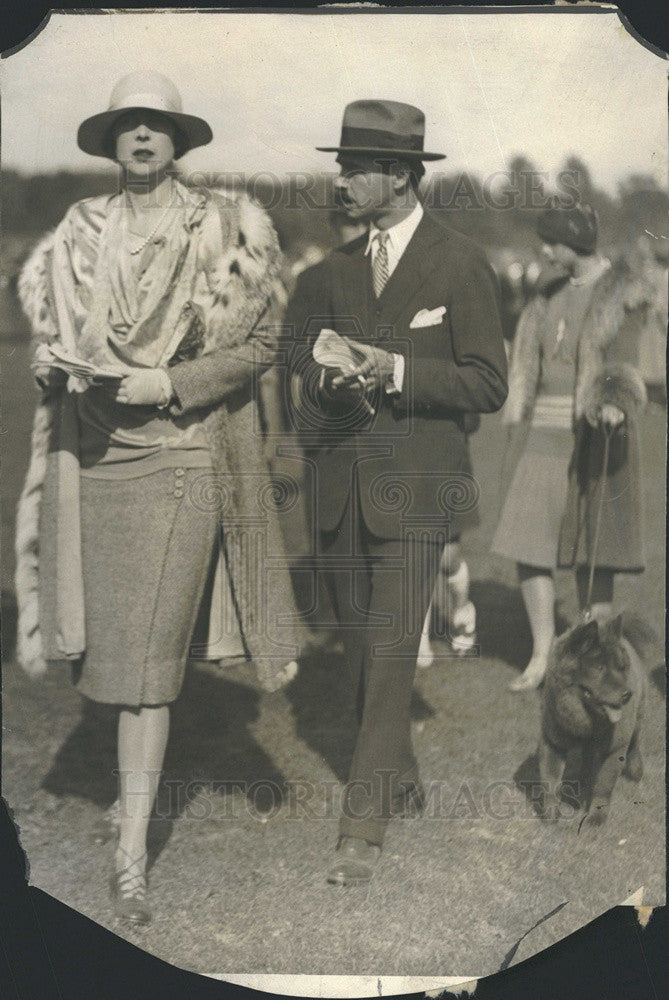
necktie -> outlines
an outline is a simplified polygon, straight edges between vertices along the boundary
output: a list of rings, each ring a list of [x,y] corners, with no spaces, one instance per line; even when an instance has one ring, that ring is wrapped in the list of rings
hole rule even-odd
[[[387,243],[390,235],[387,232],[380,231],[376,234],[375,238],[378,242],[376,253],[373,259],[372,272],[374,290],[377,298],[380,296],[389,278],[388,248]]]

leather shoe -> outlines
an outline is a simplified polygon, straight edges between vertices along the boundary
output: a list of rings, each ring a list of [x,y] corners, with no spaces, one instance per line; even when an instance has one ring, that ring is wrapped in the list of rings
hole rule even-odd
[[[391,816],[394,818],[417,818],[421,816],[425,809],[426,799],[424,787],[419,779],[409,785],[404,787],[391,806]]]
[[[150,923],[152,919],[152,913],[147,897],[147,880],[145,871],[146,859],[146,853],[140,858],[132,862],[126,867],[112,872],[110,880],[110,892],[116,918],[131,925],[144,925]]]
[[[381,853],[381,847],[358,837],[342,837],[336,853],[336,863],[329,871],[327,877],[327,883],[343,886],[365,884],[370,881]]]

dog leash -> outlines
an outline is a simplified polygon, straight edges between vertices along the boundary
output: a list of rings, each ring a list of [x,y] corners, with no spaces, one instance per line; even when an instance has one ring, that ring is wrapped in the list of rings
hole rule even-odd
[[[602,469],[599,479],[600,493],[596,516],[595,528],[589,572],[588,586],[585,607],[583,613],[583,620],[586,624],[592,617],[592,594],[600,532],[605,490],[607,481],[607,475],[611,437],[614,431],[612,427],[603,424],[604,443]]]

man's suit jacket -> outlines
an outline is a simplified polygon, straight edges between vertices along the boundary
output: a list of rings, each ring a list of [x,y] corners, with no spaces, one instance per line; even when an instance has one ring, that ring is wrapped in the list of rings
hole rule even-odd
[[[401,538],[409,525],[431,532],[448,521],[453,529],[467,523],[477,502],[477,489],[471,474],[463,414],[497,411],[508,393],[497,280],[482,251],[467,238],[446,227],[426,212],[378,300],[374,294],[366,235],[338,249],[300,276],[286,314],[287,333],[296,339],[290,351],[292,370],[301,374],[302,390],[296,421],[313,448],[316,478],[316,513],[318,528],[327,531],[337,526],[356,478],[362,513],[370,531],[381,538]],[[375,414],[370,416],[363,407],[331,401],[318,388],[321,369],[312,358],[311,347],[322,326],[405,356],[404,381],[398,397],[379,392],[371,400]],[[412,326],[412,320],[420,310],[433,311],[445,306],[443,314],[428,326]]]

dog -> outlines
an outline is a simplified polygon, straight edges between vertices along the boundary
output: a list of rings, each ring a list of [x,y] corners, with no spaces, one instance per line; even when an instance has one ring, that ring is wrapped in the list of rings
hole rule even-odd
[[[541,783],[539,811],[544,821],[555,822],[560,816],[559,788],[566,771],[580,778],[579,788],[588,794],[575,796],[579,803],[587,806],[586,825],[596,827],[606,822],[613,790],[621,772],[634,781],[639,781],[643,773],[641,732],[648,682],[642,661],[657,641],[651,628],[639,616],[623,613],[606,622],[590,621],[574,627],[555,640],[544,684],[539,759]]]

